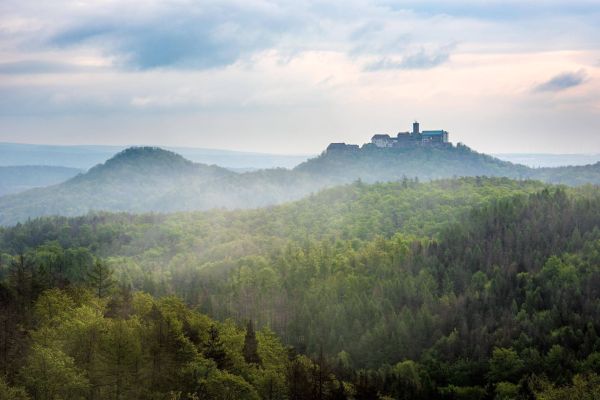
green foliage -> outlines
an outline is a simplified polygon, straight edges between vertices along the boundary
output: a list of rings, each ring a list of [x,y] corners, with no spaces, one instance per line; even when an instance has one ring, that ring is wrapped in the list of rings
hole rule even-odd
[[[143,362],[142,342],[141,337],[143,330],[139,319],[134,318],[126,320],[108,320],[104,332],[98,345],[96,363],[92,372],[95,381],[103,383],[101,391],[103,397],[115,399],[128,399],[137,397],[140,391],[139,384],[141,377],[138,368]]]
[[[496,384],[495,390],[495,394],[494,399],[497,400],[511,400],[515,399],[519,397],[519,389],[518,385],[508,382],[500,382]]]
[[[174,204],[167,198],[171,192],[180,192],[186,188],[199,186],[218,178],[234,177],[238,175],[221,167],[193,163],[174,153],[157,148],[147,147],[126,149],[109,160],[92,168],[86,173],[78,175],[67,181],[57,185],[35,189],[16,194],[4,196],[0,199],[0,224],[5,225],[11,223],[23,222],[28,218],[43,215],[81,215],[93,210],[132,211],[159,211],[171,208]],[[176,209],[189,209],[183,205],[192,198],[188,197]],[[201,203],[197,205],[202,209],[207,207]]]
[[[254,326],[252,320],[249,320],[246,326],[246,332],[244,340],[243,355],[246,362],[251,364],[261,365],[261,360],[258,354],[258,343],[254,329]]]
[[[440,389],[440,394],[446,398],[456,400],[483,400],[486,396],[486,390],[483,388],[478,386],[466,387],[449,386]]]
[[[242,346],[232,345],[239,339],[243,340],[246,331],[229,323],[221,324],[191,310],[175,298],[169,297],[158,300],[141,293],[134,294],[131,299],[130,312],[126,318],[108,316],[107,312],[111,299],[99,299],[94,292],[85,292],[51,289],[42,293],[34,306],[35,324],[31,330],[31,345],[26,359],[14,382],[21,384],[34,399],[155,399],[163,399],[173,395],[182,399],[260,399],[258,392],[268,399],[283,399],[288,387],[284,374],[288,364],[287,352],[277,338],[269,331],[259,332],[255,350],[265,358],[264,368],[244,361]],[[26,399],[26,393],[0,380],[0,394],[8,393]]]
[[[507,381],[516,382],[521,375],[524,365],[523,361],[519,357],[517,353],[512,349],[494,348],[490,362],[489,372],[488,376],[491,382],[500,382]]]
[[[600,398],[600,377],[594,373],[590,375],[576,375],[573,379],[572,384],[567,386],[556,386],[544,380],[536,382],[535,386],[537,386],[536,395],[536,400],[569,400],[573,399],[584,400],[594,400]]]
[[[259,396],[254,388],[240,376],[233,375],[225,371],[214,371],[203,383],[203,388],[199,398],[209,400],[259,400]]]
[[[21,388],[9,386],[4,379],[0,377],[0,399],[5,400],[29,400],[30,398],[25,390]]]
[[[113,286],[114,285],[113,272],[107,264],[103,260],[97,259],[88,275],[88,281],[90,286],[92,287],[99,298],[105,297]]]
[[[216,325],[211,325],[208,332],[208,339],[206,345],[204,349],[204,355],[208,358],[213,360],[216,364],[217,368],[224,370],[232,367],[232,362],[229,358],[224,344],[219,335],[218,329]]]
[[[21,372],[21,379],[24,385],[35,399],[59,400],[64,399],[84,399],[86,391],[89,387],[89,383],[84,374],[78,370],[72,358],[65,354],[59,349],[44,346],[35,343],[30,350],[30,354],[24,367]]]
[[[600,190],[590,187],[571,189],[497,178],[471,178],[419,184],[413,181],[370,185],[360,182],[329,190],[295,203],[259,210],[134,216],[105,214],[69,219],[59,217],[36,220],[0,231],[4,281],[1,287],[2,305],[0,364],[10,386],[23,385],[32,397],[45,384],[25,379],[35,362],[30,357],[45,348],[60,362],[62,374],[85,378],[84,396],[99,399],[174,398],[185,399],[217,397],[216,387],[227,387],[228,396],[271,399],[456,399],[561,398],[562,393],[595,393],[600,354]],[[110,290],[88,279],[95,258],[121,283]]]
[[[418,364],[411,360],[407,360],[397,364],[389,371],[385,371],[383,374],[390,383],[386,389],[386,391],[396,399],[413,399],[418,398],[423,391],[425,383],[422,377],[423,372]]]

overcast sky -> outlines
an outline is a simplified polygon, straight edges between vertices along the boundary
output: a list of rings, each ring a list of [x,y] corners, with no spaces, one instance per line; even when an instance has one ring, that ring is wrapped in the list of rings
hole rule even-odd
[[[204,147],[282,153],[318,153],[331,141],[363,143],[376,133],[396,134],[418,119],[423,129],[446,129],[452,140],[486,152],[600,152],[600,1],[455,0],[375,1],[276,1],[242,0],[196,1],[109,0],[79,1],[1,0],[0,5],[0,141],[59,144],[145,144]]]

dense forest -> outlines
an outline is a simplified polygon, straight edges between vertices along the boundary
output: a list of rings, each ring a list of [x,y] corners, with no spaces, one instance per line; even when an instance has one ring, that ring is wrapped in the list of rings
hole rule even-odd
[[[421,183],[411,178],[391,183],[370,184],[360,181],[323,191],[302,200],[264,209],[143,215],[95,213],[80,217],[43,217],[0,230],[0,260],[2,315],[0,330],[0,398],[67,399],[597,399],[600,394],[600,190],[592,185],[575,188],[550,186],[534,181],[473,177]]]
[[[579,167],[534,169],[506,162],[487,155],[478,153],[463,145],[451,147],[420,146],[388,149],[366,147],[359,151],[337,151],[326,152],[291,169],[269,169],[238,173],[220,167],[194,163],[177,154],[158,148],[129,148],[87,172],[60,184],[0,197],[0,225],[11,225],[37,216],[54,215],[76,216],[99,210],[118,212],[166,212],[207,210],[217,208],[233,209],[262,207],[299,199],[323,189],[360,180],[366,183],[400,181],[405,178],[427,181],[464,176],[491,176],[538,180],[569,185],[600,184],[600,164]]]

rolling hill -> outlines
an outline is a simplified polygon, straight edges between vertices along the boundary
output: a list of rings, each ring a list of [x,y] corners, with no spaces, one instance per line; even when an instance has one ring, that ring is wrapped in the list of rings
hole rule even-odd
[[[223,168],[193,163],[174,153],[154,148],[131,148],[119,153],[108,161],[91,169],[87,173],[79,175],[65,182],[52,186],[30,190],[19,194],[0,197],[0,219],[6,223],[12,223],[31,217],[50,214],[73,215],[83,214],[93,210],[109,210],[128,211],[151,210],[155,209],[157,201],[167,192],[190,185],[200,185],[208,181],[235,174]]]
[[[383,149],[368,147],[360,151],[326,152],[297,166],[291,170],[280,168],[238,173],[220,167],[194,163],[175,153],[158,148],[144,147],[126,149],[107,161],[61,184],[0,198],[0,224],[9,225],[34,217],[46,215],[81,215],[91,211],[166,212],[220,208],[232,209],[261,207],[298,199],[322,189],[359,180],[370,183],[415,179],[426,181],[463,176],[483,176],[541,180],[547,182],[577,185],[587,183],[600,184],[600,169],[598,164],[590,166],[534,169],[504,161],[474,151],[463,145],[455,147],[429,147],[423,146],[400,149]]]
[[[100,386],[108,367],[123,354],[134,354],[129,363],[117,364],[116,373],[134,377],[123,384],[134,399],[153,398],[140,389],[151,387],[151,370],[154,360],[167,360],[169,382],[152,390],[165,394],[201,376],[241,375],[234,381],[245,390],[261,391],[261,396],[231,395],[227,399],[314,399],[319,387],[331,395],[323,399],[580,399],[581,389],[598,394],[600,253],[600,190],[591,186],[569,188],[525,180],[473,177],[420,183],[410,180],[369,185],[359,181],[325,190],[301,200],[263,209],[160,214],[96,213],[79,217],[46,217],[0,230],[0,294],[7,305],[1,331],[6,345],[0,365],[10,371],[25,371],[36,379],[44,373],[48,360],[70,360],[69,369],[90,376],[90,385]],[[262,363],[248,362],[255,325]],[[270,395],[276,382],[289,397]],[[219,398],[194,386],[188,390],[202,393],[204,399]],[[97,355],[97,363],[87,361],[85,348]],[[19,357],[25,349],[30,353],[22,370]],[[120,285],[109,286],[102,277],[114,277]],[[207,316],[191,315],[185,304]],[[299,388],[310,388],[308,395],[296,396]],[[560,389],[565,396],[546,396]],[[222,393],[222,384],[216,385],[214,393]],[[25,325],[32,336],[21,334]]]

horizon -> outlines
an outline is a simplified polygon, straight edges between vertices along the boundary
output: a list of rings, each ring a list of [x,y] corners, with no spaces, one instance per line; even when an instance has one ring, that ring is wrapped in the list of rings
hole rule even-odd
[[[235,171],[241,172],[282,168],[290,170],[303,163],[315,159],[329,151],[325,149],[319,153],[307,154],[289,154],[252,152],[222,149],[191,147],[175,147],[143,144],[119,146],[105,145],[61,145],[0,142],[0,167],[24,167],[31,166],[64,167],[73,168],[86,171],[95,166],[103,164],[125,151],[129,149],[144,148],[154,148],[171,152],[195,163],[207,165],[214,165]],[[600,153],[487,153],[488,155],[504,161],[533,168],[549,168],[569,166],[590,166],[600,162]]]
[[[77,143],[61,144],[29,142],[0,141],[0,145],[14,145],[33,146],[56,147],[91,147],[117,149],[123,149],[139,147],[152,147],[166,149],[185,149],[192,150],[215,151],[238,153],[242,153],[250,155],[269,155],[292,156],[308,156],[317,155],[317,153],[270,153],[257,151],[232,149],[233,148],[217,148],[189,146],[174,146],[148,143],[132,144],[97,144],[99,143],[83,144]]]
[[[188,146],[183,145],[177,146],[165,145],[152,143],[126,144],[108,144],[92,143],[88,144],[78,143],[59,144],[53,143],[4,141],[0,141],[0,145],[14,145],[33,146],[56,147],[89,147],[119,149],[123,149],[141,147],[153,147],[167,150],[172,149],[179,149],[209,151],[217,151],[255,155],[291,156],[293,157],[308,156],[316,156],[321,152],[326,151],[324,147],[320,152],[308,153],[290,153],[268,152],[256,151],[244,149]],[[478,152],[494,156],[499,155],[536,155],[559,156],[595,156],[600,155],[600,151],[596,152],[526,152],[522,151],[508,152],[494,152],[488,153],[472,147],[467,143],[460,143]],[[357,144],[361,146],[370,142],[370,140],[363,143],[345,143],[348,144]],[[459,143],[454,142],[450,142],[455,146]]]
[[[600,5],[593,1],[478,2],[473,0],[364,2],[316,2],[309,5],[284,1],[212,2],[140,0],[126,5],[114,0],[76,4],[63,0],[44,6],[31,0],[8,0],[0,5],[0,142],[125,146],[131,143],[158,143],[164,147],[192,147],[274,154],[316,154],[332,142],[363,143],[374,134],[407,130],[414,119],[420,120],[424,129],[444,129],[450,132],[450,140],[485,153],[579,154],[600,147],[600,46],[594,38],[600,36]]]

